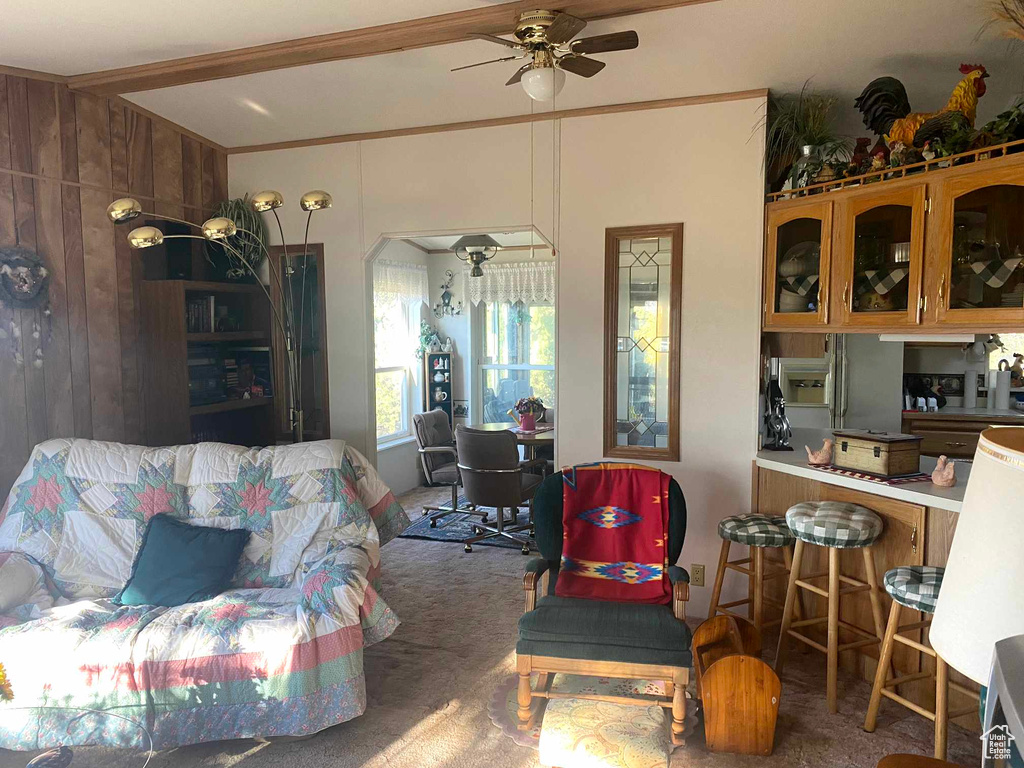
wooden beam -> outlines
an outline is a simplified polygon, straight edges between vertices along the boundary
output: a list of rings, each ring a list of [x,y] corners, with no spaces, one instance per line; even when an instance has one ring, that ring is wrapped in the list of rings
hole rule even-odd
[[[356,133],[226,148],[227,154],[240,154],[390,138],[453,131],[503,126],[588,116],[677,107],[751,99],[767,98],[768,89],[753,89],[744,91],[711,94],[561,110],[460,122]]]
[[[337,60],[369,56],[468,40],[471,33],[509,35],[514,30],[520,12],[537,8],[538,0],[517,0],[498,5],[369,27],[147,64],[71,76],[67,79],[71,88],[103,96],[150,90]],[[718,0],[564,0],[555,8],[587,20],[596,20]]]

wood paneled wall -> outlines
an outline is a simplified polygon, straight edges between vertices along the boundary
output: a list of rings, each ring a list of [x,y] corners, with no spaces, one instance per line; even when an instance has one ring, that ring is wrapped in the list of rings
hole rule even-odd
[[[50,271],[50,316],[37,331],[38,312],[0,307],[0,415],[0,505],[35,444],[52,437],[82,437],[133,443],[142,440],[141,352],[138,331],[138,286],[144,254],[128,248],[125,227],[114,228],[104,214],[111,200],[128,194],[140,200],[145,210],[197,222],[227,194],[227,158],[223,152],[167,122],[135,110],[122,101],[71,92],[62,84],[0,74],[0,246],[21,245],[38,253]],[[40,366],[33,365],[39,347],[44,355]]]

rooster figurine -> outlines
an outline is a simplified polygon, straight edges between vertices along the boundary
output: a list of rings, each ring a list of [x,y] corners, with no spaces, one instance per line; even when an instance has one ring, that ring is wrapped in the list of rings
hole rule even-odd
[[[955,471],[955,463],[949,460],[947,456],[941,455],[938,459],[932,474],[932,483],[937,486],[942,487],[952,487],[956,484]]]
[[[805,445],[805,449],[808,459],[808,464],[812,466],[826,466],[831,464],[833,449],[833,439],[825,439],[822,448],[816,451],[812,451],[809,447]]]
[[[897,143],[920,148],[929,140],[940,139],[974,126],[978,101],[986,92],[985,79],[989,76],[984,66],[963,64],[959,70],[964,76],[954,89],[945,107],[935,112],[927,113],[912,112],[905,88],[898,79],[891,77],[878,78],[869,83],[854,103],[862,115],[865,125],[883,138],[890,148]]]

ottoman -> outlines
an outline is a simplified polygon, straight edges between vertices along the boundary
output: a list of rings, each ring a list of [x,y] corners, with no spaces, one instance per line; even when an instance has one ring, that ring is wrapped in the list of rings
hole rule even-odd
[[[539,760],[542,765],[560,768],[668,768],[672,745],[670,731],[670,716],[660,705],[639,706],[581,699],[566,698],[549,700],[543,718],[539,743]]]

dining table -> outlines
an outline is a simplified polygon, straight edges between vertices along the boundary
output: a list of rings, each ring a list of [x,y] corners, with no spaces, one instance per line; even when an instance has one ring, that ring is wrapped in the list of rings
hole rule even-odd
[[[470,429],[486,431],[510,431],[516,438],[518,444],[524,447],[527,460],[533,460],[536,456],[536,449],[541,446],[553,446],[555,439],[555,429],[553,424],[538,423],[538,430],[526,432],[520,432],[514,422],[491,422],[482,424],[468,425]]]

